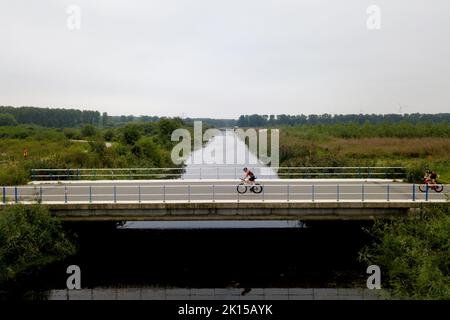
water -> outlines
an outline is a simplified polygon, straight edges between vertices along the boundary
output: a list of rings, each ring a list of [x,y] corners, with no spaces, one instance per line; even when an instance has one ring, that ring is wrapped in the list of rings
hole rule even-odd
[[[366,279],[365,266],[357,262],[358,252],[367,241],[368,236],[362,230],[368,223],[346,221],[342,222],[308,222],[308,228],[292,228],[208,229],[167,229],[121,229],[110,223],[102,222],[88,222],[66,223],[65,228],[78,234],[79,252],[65,261],[53,265],[42,272],[38,279],[40,288],[61,289],[65,288],[67,276],[66,271],[67,266],[73,264],[80,266],[82,273],[82,288],[105,287],[178,287],[193,288],[250,287],[254,288],[285,287],[363,287]]]
[[[257,156],[252,153],[244,142],[231,130],[223,130],[220,135],[213,137],[202,149],[194,150],[186,161],[185,172],[181,179],[238,179],[243,176],[243,168],[247,167],[253,171],[258,178],[271,179],[279,178],[276,173],[272,168],[266,166],[259,160]]]

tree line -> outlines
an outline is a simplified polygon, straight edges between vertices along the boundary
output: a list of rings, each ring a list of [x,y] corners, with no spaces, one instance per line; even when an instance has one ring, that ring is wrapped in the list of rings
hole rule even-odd
[[[301,114],[299,115],[288,115],[284,114],[278,115],[260,115],[256,114],[250,115],[241,115],[238,120],[236,125],[240,127],[261,127],[265,126],[294,125],[302,125],[306,124],[311,125],[324,124],[322,125],[333,124],[344,124],[348,123],[361,124],[369,123],[371,124],[407,122],[415,124],[420,123],[445,123],[450,124],[450,113],[426,114],[415,113],[411,114],[339,114],[333,115],[329,114],[315,115],[316,114],[308,115]]]
[[[284,114],[276,115],[260,115],[256,114],[248,115],[242,115],[237,119],[184,118],[185,123],[191,123],[199,119],[208,125],[216,127],[230,127],[234,126],[245,127],[253,127],[276,126],[286,125],[290,126],[299,125],[314,125],[345,124],[349,123],[356,124],[364,124],[395,123],[406,122],[414,124],[423,123],[443,123],[450,124],[450,113],[427,114],[417,113],[410,114],[336,114],[306,115],[302,114],[296,115],[288,115]],[[156,122],[165,117],[143,115],[139,116],[128,115],[114,116],[109,115],[105,112],[101,113],[94,110],[86,110],[54,108],[20,107],[0,106],[0,126],[8,126],[19,124],[33,124],[45,127],[62,128],[68,128],[79,127],[88,124],[105,127],[112,127],[135,122]]]
[[[144,115],[137,116],[131,115],[124,115],[116,116],[108,115],[105,111],[101,114],[99,111],[74,109],[25,107],[0,106],[0,126],[14,126],[18,124],[32,124],[52,128],[74,128],[81,127],[85,125],[90,125],[106,127],[115,127],[122,126],[129,123],[142,123],[157,122],[163,119],[167,119],[167,117],[163,117]],[[185,118],[183,123],[191,124],[195,121],[202,121],[207,125],[218,127],[228,127],[236,125],[236,119],[222,119],[200,118]]]
[[[63,127],[76,127],[85,124],[100,125],[102,116],[98,111],[81,110],[73,109],[62,109],[58,108],[54,109],[48,108],[26,107],[22,107],[0,106],[0,112],[2,121],[13,125],[15,121],[19,124],[34,124],[46,127],[62,128]]]

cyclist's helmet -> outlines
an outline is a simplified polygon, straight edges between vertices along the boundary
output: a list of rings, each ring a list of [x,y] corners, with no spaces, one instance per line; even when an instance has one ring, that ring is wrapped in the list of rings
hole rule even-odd
[[[245,166],[243,170],[244,172],[248,171],[248,168],[246,167]]]

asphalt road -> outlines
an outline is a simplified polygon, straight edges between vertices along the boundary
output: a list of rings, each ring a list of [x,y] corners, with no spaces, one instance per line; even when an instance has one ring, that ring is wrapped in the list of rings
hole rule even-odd
[[[270,179],[258,181],[264,187],[264,191],[257,195],[249,191],[245,194],[238,194],[236,188],[240,181],[236,180],[162,180],[132,181],[102,181],[52,182],[38,183],[17,187],[17,200],[22,201],[35,201],[42,196],[42,202],[100,202],[171,201],[185,202],[190,201],[294,201],[362,201],[377,201],[412,200],[414,196],[416,200],[425,200],[426,194],[418,191],[418,185],[394,182],[387,180],[360,180],[352,179],[330,180],[321,180]],[[443,201],[449,196],[449,187],[447,184],[441,194],[430,190],[427,199]],[[11,202],[15,200],[15,187],[5,187],[6,199]]]

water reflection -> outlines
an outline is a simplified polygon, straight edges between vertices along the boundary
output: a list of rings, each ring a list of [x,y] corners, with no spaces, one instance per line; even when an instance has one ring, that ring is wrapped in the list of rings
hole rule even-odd
[[[168,229],[166,230],[175,229],[261,229],[284,228],[306,228],[306,224],[301,221],[289,220],[287,221],[149,221],[143,222],[129,221],[124,225],[118,228],[133,229]]]

